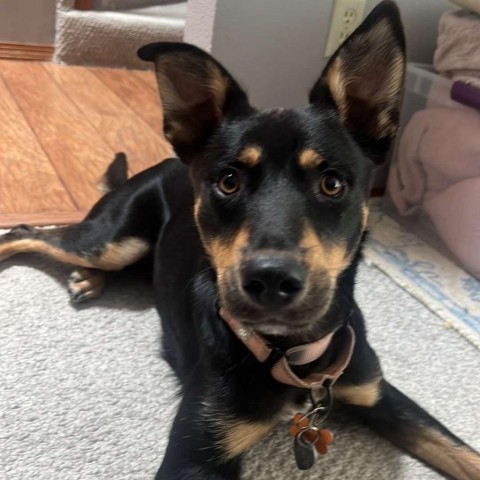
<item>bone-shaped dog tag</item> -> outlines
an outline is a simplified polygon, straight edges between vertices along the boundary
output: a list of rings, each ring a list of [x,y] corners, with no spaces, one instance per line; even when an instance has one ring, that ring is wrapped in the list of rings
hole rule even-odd
[[[314,445],[308,442],[303,441],[301,437],[297,435],[297,436],[294,440],[294,453],[295,459],[297,466],[300,470],[308,470],[314,465],[317,453]]]

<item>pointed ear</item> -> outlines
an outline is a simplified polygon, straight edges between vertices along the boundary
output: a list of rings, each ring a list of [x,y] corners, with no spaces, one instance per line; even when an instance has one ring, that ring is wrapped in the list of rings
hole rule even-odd
[[[392,1],[383,1],[377,6],[329,60],[320,78],[311,90],[309,99],[312,104],[329,103],[337,110],[341,122],[349,129],[355,139],[367,155],[376,163],[381,163],[385,158],[391,143],[395,136],[399,125],[399,114],[405,71],[405,41],[398,7]]]
[[[181,43],[153,43],[140,48],[138,54],[141,59],[155,63],[156,75],[163,107],[165,135],[179,155],[185,157],[201,148],[215,128],[224,117],[246,114],[251,110],[245,93],[224,67],[204,51],[192,45]]]

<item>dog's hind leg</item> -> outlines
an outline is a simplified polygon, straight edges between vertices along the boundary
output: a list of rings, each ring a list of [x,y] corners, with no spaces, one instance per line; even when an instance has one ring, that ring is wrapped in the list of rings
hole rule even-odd
[[[73,271],[68,281],[68,289],[72,302],[76,303],[101,296],[105,283],[105,275],[103,271],[114,271],[119,270],[138,261],[148,253],[151,247],[151,242],[144,236],[138,236],[133,232],[129,235],[112,238],[110,229],[95,231],[102,226],[90,221],[86,225],[82,223],[70,226],[50,229],[34,228],[24,225],[17,226],[9,232],[0,237],[0,261],[19,253],[41,253],[63,263],[74,265],[80,267]]]
[[[435,469],[457,480],[469,480],[480,479],[480,455],[453,434],[418,405],[382,378],[376,356],[367,344],[362,353],[364,363],[355,361],[355,365],[367,365],[367,371],[361,367],[353,367],[358,370],[354,375],[346,371],[346,378],[341,377],[342,381],[334,386],[335,397],[344,404],[348,410],[369,427],[396,445]]]
[[[72,300],[76,302],[99,296],[103,288],[104,279],[102,271],[117,271],[135,263],[147,255],[155,243],[162,225],[165,221],[166,206],[162,191],[164,179],[178,170],[172,161],[167,161],[133,177],[101,198],[81,223],[69,226],[54,228],[36,228],[21,224],[0,237],[0,261],[19,253],[31,252],[44,254],[58,261],[80,267],[70,278],[69,284]]]
[[[105,270],[119,270],[141,259],[148,253],[150,246],[146,239],[132,235],[114,240],[109,238],[111,233],[107,230],[103,236],[100,232],[96,235],[89,238],[81,234],[92,233],[84,222],[75,225],[56,228],[38,228],[20,225],[0,237],[0,262],[18,253],[41,253],[61,262],[81,267]]]

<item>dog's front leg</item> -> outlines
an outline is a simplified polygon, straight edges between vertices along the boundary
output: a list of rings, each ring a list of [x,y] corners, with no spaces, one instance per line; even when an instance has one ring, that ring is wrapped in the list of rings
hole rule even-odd
[[[480,455],[454,435],[422,408],[386,381],[383,377],[377,356],[366,340],[357,324],[357,340],[350,365],[334,387],[334,395],[352,413],[372,429],[398,446],[437,470],[457,480],[467,480],[480,479]]]
[[[437,470],[457,480],[467,480],[480,479],[480,455],[454,435],[413,401],[381,378],[377,383],[368,383],[363,386],[343,387],[343,401],[349,404],[348,409],[376,432]]]
[[[169,441],[162,464],[156,476],[156,480],[235,480],[240,478],[240,455],[226,456],[226,446],[222,437],[222,425],[227,420],[217,409],[211,410],[212,402],[200,394],[196,394],[186,391],[174,421],[170,434]]]
[[[243,454],[272,430],[276,423],[273,419],[266,420],[252,419],[245,413],[231,413],[236,410],[224,393],[225,388],[207,392],[215,382],[206,382],[197,378],[194,386],[186,389],[182,401],[171,430],[169,441],[161,467],[156,476],[156,480],[238,480],[240,476],[240,461]]]

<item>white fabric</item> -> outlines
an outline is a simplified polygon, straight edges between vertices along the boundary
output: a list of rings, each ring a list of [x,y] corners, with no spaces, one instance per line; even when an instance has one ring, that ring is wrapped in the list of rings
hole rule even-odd
[[[444,13],[439,20],[437,43],[437,47],[434,54],[434,66],[436,71],[456,81],[460,81],[480,87],[480,15],[462,10],[455,10]]]
[[[405,128],[400,139],[397,158],[391,166],[387,184],[387,190],[400,215],[411,215],[425,211],[441,238],[467,271],[480,278],[480,220],[478,212],[480,200],[480,116],[474,109],[428,108],[414,114]]]

